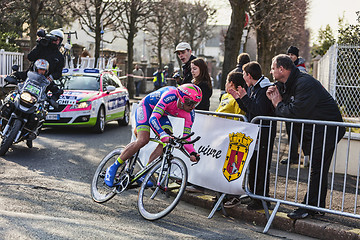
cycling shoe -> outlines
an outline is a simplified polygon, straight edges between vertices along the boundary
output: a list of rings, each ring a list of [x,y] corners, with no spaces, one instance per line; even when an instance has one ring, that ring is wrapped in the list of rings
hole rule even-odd
[[[140,186],[144,180],[145,176],[143,176],[138,179],[136,181]],[[153,187],[154,185],[149,179],[147,183],[146,182],[146,187]]]
[[[114,181],[115,175],[117,171],[121,164],[117,161],[115,161],[111,166],[107,168],[104,180],[105,184],[110,187],[113,187],[114,183]]]

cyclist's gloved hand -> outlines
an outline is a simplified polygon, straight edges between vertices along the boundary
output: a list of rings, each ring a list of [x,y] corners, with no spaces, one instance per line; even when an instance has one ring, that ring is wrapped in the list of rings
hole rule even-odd
[[[170,136],[165,136],[160,139],[163,143],[169,143],[170,141]]]
[[[190,161],[195,162],[197,163],[200,159],[200,155],[198,153],[194,152],[193,152],[191,153],[190,154]]]

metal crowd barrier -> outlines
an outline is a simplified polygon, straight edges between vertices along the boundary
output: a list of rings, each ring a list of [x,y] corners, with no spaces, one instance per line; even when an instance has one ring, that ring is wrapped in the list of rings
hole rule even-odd
[[[277,129],[273,153],[271,157],[269,153],[270,146],[270,140],[267,149],[267,153],[266,166],[268,166],[268,161],[272,161],[270,169],[269,196],[265,196],[265,190],[263,194],[255,194],[256,190],[256,172],[254,186],[252,186],[253,192],[250,191],[249,184],[249,168],[246,173],[245,184],[245,192],[252,198],[261,200],[268,220],[263,232],[266,233],[270,227],[278,211],[281,204],[308,209],[317,212],[333,214],[360,219],[360,205],[358,204],[359,192],[360,159],[359,148],[360,140],[355,132],[359,132],[360,124],[310,120],[269,117],[257,117],[252,120],[252,123],[256,123],[261,126],[265,126],[264,121],[277,122]],[[326,141],[326,134],[328,127],[335,127],[336,138],[338,137],[339,131],[339,127],[345,127],[346,131],[345,135],[337,145],[334,141],[334,151],[328,175],[329,180],[325,207],[320,207],[320,200],[318,200],[317,205],[313,206],[308,204],[308,196],[304,199],[305,194],[309,191],[313,152],[315,127],[324,127],[323,141]],[[290,157],[291,140],[288,144],[288,137],[285,128],[286,121],[290,127],[289,134],[291,139],[295,124],[301,128],[301,136],[299,136],[299,163],[290,167],[290,161],[286,164],[280,164],[281,157]],[[305,159],[302,153],[305,126],[312,127],[312,134],[309,167],[302,166],[301,162]],[[324,161],[325,143],[322,148],[322,153],[320,179],[322,179]],[[266,202],[275,202],[276,204],[270,216]],[[321,180],[318,193],[318,199],[320,199]],[[259,156],[257,156],[256,163],[256,170],[259,162]],[[267,183],[267,177],[265,174],[264,189]]]
[[[248,120],[245,115],[236,114],[224,113],[208,111],[199,110],[195,110],[196,113],[220,117],[224,117],[230,119],[232,119],[238,121],[248,122]],[[215,213],[220,206],[221,209],[223,214],[226,216],[227,214],[224,208],[223,201],[226,195],[225,193],[217,193],[216,195],[217,199],[218,199],[213,208],[208,216],[209,219],[212,218]]]

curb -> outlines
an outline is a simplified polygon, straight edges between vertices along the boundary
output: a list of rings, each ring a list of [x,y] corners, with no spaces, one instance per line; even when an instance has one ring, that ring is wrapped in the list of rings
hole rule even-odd
[[[352,228],[344,225],[338,222],[327,222],[317,218],[308,218],[294,221],[287,217],[286,213],[278,211],[269,230],[274,229],[300,234],[302,235],[320,239],[330,239],[353,240],[360,240],[360,229]],[[246,205],[242,205],[230,209],[226,209],[226,212],[230,217],[256,225],[259,225],[265,227],[267,221],[264,210],[252,211],[246,209]],[[181,200],[203,208],[209,209],[210,214],[214,201],[212,200],[215,195],[202,194],[185,192],[183,195]],[[214,214],[222,214],[222,211],[218,211]]]

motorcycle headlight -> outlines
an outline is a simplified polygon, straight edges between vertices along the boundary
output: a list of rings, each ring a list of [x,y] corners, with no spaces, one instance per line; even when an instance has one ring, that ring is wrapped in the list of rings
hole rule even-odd
[[[91,102],[89,101],[85,102],[83,102],[75,104],[70,107],[70,109],[84,109],[88,108],[91,104]]]
[[[20,98],[24,101],[32,104],[36,103],[37,99],[37,98],[33,96],[29,93],[27,92],[23,92],[22,94],[21,92]]]

